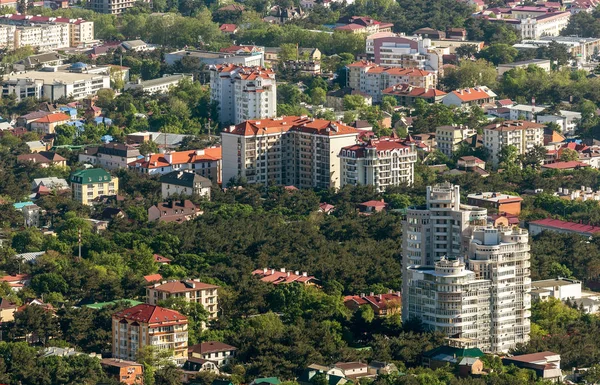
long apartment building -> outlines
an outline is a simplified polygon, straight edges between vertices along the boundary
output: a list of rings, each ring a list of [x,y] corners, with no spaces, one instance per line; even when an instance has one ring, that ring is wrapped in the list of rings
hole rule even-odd
[[[277,113],[277,99],[275,74],[273,70],[260,67],[245,67],[232,64],[210,65],[211,78],[210,82],[211,94],[211,100],[219,103],[219,121],[223,124],[228,123],[237,124],[252,119],[275,118]]]
[[[502,148],[511,145],[515,147],[519,155],[524,154],[529,150],[536,146],[544,146],[544,125],[537,123],[519,120],[517,121],[505,121],[488,125],[483,128],[483,134],[484,146],[488,149],[493,166],[498,165]]]
[[[372,140],[368,142],[356,144],[342,148],[339,154],[341,171],[341,186],[348,185],[372,185],[380,192],[384,191],[388,186],[403,185],[401,184],[412,185],[414,181],[414,168],[417,158],[414,142],[409,142],[403,139],[386,137]]]
[[[16,14],[0,15],[0,48],[15,49],[26,46],[30,46],[36,48],[40,51],[49,51],[71,47],[82,47],[90,43],[94,42],[94,22],[81,19],[73,19],[57,17],[51,17]]]
[[[382,91],[392,86],[400,84],[408,84],[417,87],[428,88],[435,88],[437,81],[437,74],[436,72],[415,68],[401,68],[397,67],[381,66],[371,62],[362,60],[348,65],[348,69],[347,86],[372,96],[374,102],[380,102],[383,96]]]
[[[181,366],[188,359],[188,321],[185,316],[176,311],[149,304],[141,304],[120,311],[112,315],[112,357],[124,360],[135,360],[138,350],[150,345],[160,350],[171,351],[172,359]]]
[[[366,40],[366,49],[367,57],[372,60],[377,64],[391,67],[410,68],[414,68],[432,71],[439,71],[443,64],[443,55],[451,53],[448,48],[438,48],[433,45],[430,39],[424,39],[418,36],[406,36],[389,33],[378,33],[368,36]]]
[[[519,31],[522,39],[538,39],[544,36],[559,36],[561,31],[568,25],[571,16],[571,12],[561,12],[547,7],[527,6],[517,6],[512,8],[508,8],[504,11],[499,8],[495,18],[487,19],[492,22],[501,22],[506,23]]]
[[[419,318],[427,329],[444,332],[452,345],[460,347],[477,347],[490,352],[505,352],[521,343],[528,341],[530,309],[529,249],[527,231],[520,229],[486,227],[487,209],[460,204],[460,190],[458,186],[444,184],[427,188],[425,207],[408,209],[403,226],[403,320]]]
[[[342,148],[355,144],[359,131],[342,123],[319,119],[314,119],[303,116],[290,116],[272,119],[249,120],[224,130],[221,134],[222,146],[223,182],[227,183],[232,179],[245,178],[248,183],[291,185],[301,188],[321,188],[340,187],[342,182],[340,162],[338,155]]]

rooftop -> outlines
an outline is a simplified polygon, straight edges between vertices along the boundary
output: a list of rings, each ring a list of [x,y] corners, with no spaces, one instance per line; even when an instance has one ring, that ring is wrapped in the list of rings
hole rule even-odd
[[[490,202],[501,203],[507,203],[520,202],[524,200],[520,197],[506,194],[491,192],[484,192],[475,194],[470,194],[466,197],[469,199],[482,200]]]
[[[174,293],[181,293],[199,290],[211,289],[215,289],[219,287],[219,286],[214,285],[200,282],[199,280],[183,280],[177,281],[174,280],[170,281],[164,281],[147,287],[161,292]]]
[[[55,83],[64,83],[68,84],[84,80],[96,79],[108,76],[109,75],[96,74],[76,73],[60,71],[61,72],[32,71],[21,73],[17,73],[9,74],[4,76],[4,81],[19,80],[28,79],[33,81],[38,80],[46,84]]]
[[[553,228],[580,233],[593,234],[600,232],[600,227],[578,223],[559,220],[557,219],[548,218],[529,222],[530,226],[532,224],[544,227]]]
[[[187,318],[183,315],[176,311],[164,308],[155,305],[141,304],[130,308],[125,309],[114,314],[113,317],[146,323],[174,323],[187,322]]]
[[[234,351],[238,349],[233,346],[217,341],[208,341],[202,343],[191,346],[188,347],[188,352],[191,353],[205,354],[212,353],[230,351]]]
[[[559,277],[555,279],[550,279],[531,282],[531,287],[541,288],[561,286],[566,286],[570,285],[577,284],[581,285],[581,281]]]
[[[331,136],[349,134],[357,135],[359,130],[339,122],[334,122],[329,120],[309,118],[305,116],[283,116],[285,117],[257,120],[250,120],[243,122],[224,131],[226,133],[246,136],[263,135],[292,131],[298,131],[322,135]]]

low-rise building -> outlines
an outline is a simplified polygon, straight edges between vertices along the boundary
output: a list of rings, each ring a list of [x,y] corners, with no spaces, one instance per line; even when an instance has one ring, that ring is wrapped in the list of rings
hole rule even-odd
[[[477,86],[479,87],[468,88],[456,90],[449,93],[442,98],[442,103],[447,106],[453,106],[464,109],[485,104],[493,104],[497,95],[486,86]]]
[[[192,196],[192,195],[204,197],[210,200],[211,190],[212,184],[210,180],[190,170],[184,170],[180,171],[174,171],[170,173],[162,175],[160,178],[162,195],[163,199],[168,198],[173,195],[183,195]]]
[[[40,186],[44,186],[50,190],[58,190],[56,191],[66,190],[70,188],[68,183],[65,179],[54,177],[47,177],[43,178],[35,178],[30,186],[32,190]]]
[[[173,360],[179,365],[183,365],[187,358],[188,334],[188,321],[185,316],[176,311],[149,304],[141,304],[116,312],[112,317],[112,357],[124,360],[135,360],[138,350],[147,346],[152,346],[158,349],[170,351]]]
[[[529,150],[535,147],[544,145],[544,125],[527,121],[509,121],[498,123],[494,123],[483,127],[484,146],[488,149],[490,156],[491,163],[495,166],[499,164],[502,148],[510,145],[515,147],[518,155],[524,154]]]
[[[485,207],[489,209],[493,209],[498,212],[504,212],[509,214],[518,215],[521,213],[521,205],[523,200],[521,197],[497,192],[481,192],[483,193],[469,194],[467,197],[467,204],[480,207]]]
[[[350,16],[340,19],[338,22],[338,26],[334,28],[334,31],[346,32],[356,34],[370,33],[387,32],[391,32],[394,23],[389,23],[381,22],[366,16]]]
[[[546,59],[530,59],[532,60],[520,61],[511,63],[499,64],[497,67],[498,75],[501,76],[506,72],[516,68],[527,68],[530,66],[535,66],[540,68],[547,72],[550,72],[552,68],[551,65],[551,61]]]
[[[570,171],[579,169],[584,168],[591,167],[590,164],[579,161],[557,161],[559,162],[548,163],[541,166],[542,171],[549,170],[566,171]]]
[[[286,271],[285,267],[279,270],[267,268],[257,269],[252,272],[252,275],[259,277],[261,281],[274,284],[274,285],[281,284],[295,283],[300,283],[306,285],[315,285],[317,280],[312,276],[308,276],[307,272],[300,273],[299,271]]]
[[[147,43],[142,40],[136,39],[138,40],[130,40],[121,42],[121,46],[126,50],[131,51],[141,52],[146,51],[152,51],[156,49],[156,46]]]
[[[374,139],[367,142],[353,145],[342,148],[339,154],[341,174],[341,186],[350,185],[373,185],[377,191],[384,191],[388,186],[411,185],[414,181],[414,166],[417,159],[417,155],[414,144],[407,142],[403,139],[385,137],[378,139]]]
[[[119,179],[110,175],[106,170],[99,168],[95,168],[91,169],[86,169],[74,172],[70,177],[70,180],[73,199],[82,204],[87,205],[91,205],[93,200],[99,197],[114,195],[118,194],[119,184]]]
[[[165,93],[186,79],[192,79],[191,75],[181,74],[175,74],[171,75],[165,75],[159,78],[148,80],[141,80],[140,78],[135,82],[125,84],[125,90],[131,90],[140,91],[151,94],[161,93]]]
[[[164,222],[176,222],[181,223],[193,219],[202,213],[198,207],[194,203],[189,200],[185,200],[177,201],[171,200],[166,202],[162,202],[156,205],[151,206],[148,210],[148,221],[151,222],[155,221]]]
[[[534,300],[543,301],[549,298],[555,298],[561,301],[580,299],[582,296],[581,281],[566,278],[558,277],[559,278],[536,281],[531,282],[532,292],[532,299]]]
[[[427,103],[441,103],[446,93],[440,90],[433,88],[429,88],[415,87],[409,84],[399,84],[387,88],[382,91],[382,96],[393,96],[397,101],[397,105],[409,107],[413,105],[417,99],[423,100]]]
[[[206,360],[214,363],[218,368],[229,364],[233,362],[237,348],[219,341],[208,341],[196,345],[190,346],[188,349],[189,356]]]
[[[548,351],[536,353],[508,357],[504,357],[502,361],[504,365],[514,365],[519,368],[533,370],[540,379],[556,382],[562,382],[563,377],[560,367],[560,362],[561,358],[559,354]]]
[[[100,361],[101,366],[108,376],[113,378],[122,383],[129,385],[138,385],[143,383],[143,365],[133,361],[129,361],[115,358],[105,358]]]
[[[42,168],[46,168],[52,166],[66,167],[66,159],[60,155],[54,152],[48,151],[41,151],[36,153],[17,155],[17,162],[21,163],[30,162],[37,164]]]
[[[443,154],[450,158],[452,158],[462,142],[466,139],[478,133],[476,130],[462,125],[446,125],[444,126],[440,126],[436,128],[435,138],[436,142],[436,148]]]
[[[458,159],[457,164],[457,168],[465,170],[472,170],[476,168],[481,168],[479,169],[485,170],[485,162],[482,160],[474,156],[463,156]]]
[[[401,303],[401,296],[400,292],[390,292],[386,294],[377,294],[371,293],[368,295],[363,294],[344,297],[344,305],[351,310],[356,310],[362,306],[370,306],[373,310],[375,315],[381,317],[400,313],[402,304]]]
[[[48,53],[43,53],[29,56],[13,64],[13,68],[18,71],[31,70],[41,68],[47,66],[58,66],[63,64],[67,57],[56,52],[46,52]]]
[[[80,162],[94,164],[110,170],[123,168],[127,168],[128,164],[135,161],[142,156],[137,148],[121,143],[107,143],[95,148],[85,148],[83,152],[78,156]]]
[[[147,302],[152,305],[157,305],[160,301],[167,300],[171,298],[184,298],[187,302],[198,303],[202,305],[209,315],[207,319],[211,320],[216,319],[218,315],[218,286],[201,282],[198,278],[193,280],[165,281],[148,286],[146,289]]]
[[[63,113],[58,112],[47,115],[41,118],[37,119],[30,123],[31,130],[36,131],[42,134],[54,134],[57,126],[62,125],[67,123],[71,120],[70,116]]]
[[[236,65],[252,67],[264,65],[264,54],[262,51],[235,53],[216,52],[186,49],[164,54],[166,64],[172,66],[181,61],[185,61],[189,63],[197,63],[198,69],[201,69],[204,65],[208,66],[224,64],[228,63]]]
[[[565,221],[549,218],[532,221],[528,223],[529,230],[531,235],[534,236],[544,231],[551,231],[566,234],[578,234],[585,237],[592,237],[599,233],[600,233],[600,227],[579,223]]]

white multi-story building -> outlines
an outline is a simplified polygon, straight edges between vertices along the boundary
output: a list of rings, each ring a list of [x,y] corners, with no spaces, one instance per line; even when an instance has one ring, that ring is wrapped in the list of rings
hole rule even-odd
[[[414,168],[417,158],[414,142],[407,142],[402,139],[386,137],[342,148],[339,154],[342,177],[340,186],[362,184],[375,186],[378,192],[384,191],[389,186],[405,184],[412,185],[414,181]]]
[[[503,121],[505,122],[491,124],[483,128],[483,132],[484,146],[488,149],[493,166],[498,166],[501,151],[503,147],[511,145],[515,147],[519,155],[524,154],[535,146],[544,146],[544,125],[527,121]]]
[[[528,342],[530,330],[531,302],[530,258],[527,229],[511,228],[476,227],[472,233],[469,246],[468,257],[468,268],[476,274],[476,278],[480,280],[486,280],[490,282],[490,306],[485,310],[491,315],[490,324],[490,347],[482,346],[492,352],[506,352],[520,344]]]
[[[219,115],[220,122],[237,124],[252,119],[263,119],[276,117],[276,109],[277,101],[275,73],[273,70],[260,67],[245,67],[229,64],[210,66],[211,74],[211,100],[218,102],[220,110]]]
[[[439,151],[448,157],[452,157],[457,150],[460,143],[464,140],[478,133],[474,130],[462,125],[457,126],[447,125],[445,126],[440,126],[436,128],[436,134],[435,138],[436,142],[436,146]]]
[[[400,35],[389,32],[380,32],[367,37],[366,42],[366,48],[367,58],[377,64],[390,67],[415,68],[431,71],[439,71],[443,63],[442,56],[450,53],[449,48],[438,48],[433,45],[430,39],[424,39],[419,36],[408,36]]]
[[[380,66],[372,62],[364,61],[360,61],[348,65],[348,79],[347,86],[372,96],[374,102],[379,102],[382,98],[382,91],[392,86],[399,84],[408,84],[417,87],[428,88],[435,88],[437,81],[437,73],[416,68],[400,68],[396,67]]]
[[[170,75],[166,74],[159,78],[143,81],[139,79],[135,82],[130,82],[125,85],[125,90],[135,90],[140,91],[151,94],[162,93],[166,93],[171,89],[178,86],[184,79],[192,80],[192,76],[184,74],[172,74]]]
[[[301,188],[321,187],[320,188],[340,187],[342,176],[338,155],[343,148],[355,144],[359,131],[342,123],[325,120],[291,116],[279,118],[246,121],[223,131],[221,135],[222,144],[223,184],[235,178],[245,178],[248,183],[291,185]]]

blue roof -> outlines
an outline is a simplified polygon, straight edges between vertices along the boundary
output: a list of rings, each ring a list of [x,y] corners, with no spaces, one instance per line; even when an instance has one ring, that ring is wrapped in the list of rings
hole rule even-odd
[[[77,114],[77,109],[75,108],[63,106],[58,108],[60,109],[59,110],[69,114],[72,116],[76,116]]]
[[[26,206],[30,205],[34,205],[34,203],[30,201],[26,201],[28,202],[22,202],[14,203],[13,206],[15,209],[19,210]]]
[[[84,127],[84,122],[79,120],[75,120],[77,121],[70,121],[64,124],[68,125],[73,126],[80,128],[79,127]]]
[[[113,125],[112,124],[112,119],[100,116],[95,118],[94,119],[96,125],[103,124],[104,124],[107,126]]]
[[[87,67],[87,64],[82,62],[75,62],[77,63],[72,64],[71,69],[83,69]]]
[[[101,141],[106,143],[114,141],[114,140],[113,136],[109,135],[105,135],[101,137]]]

